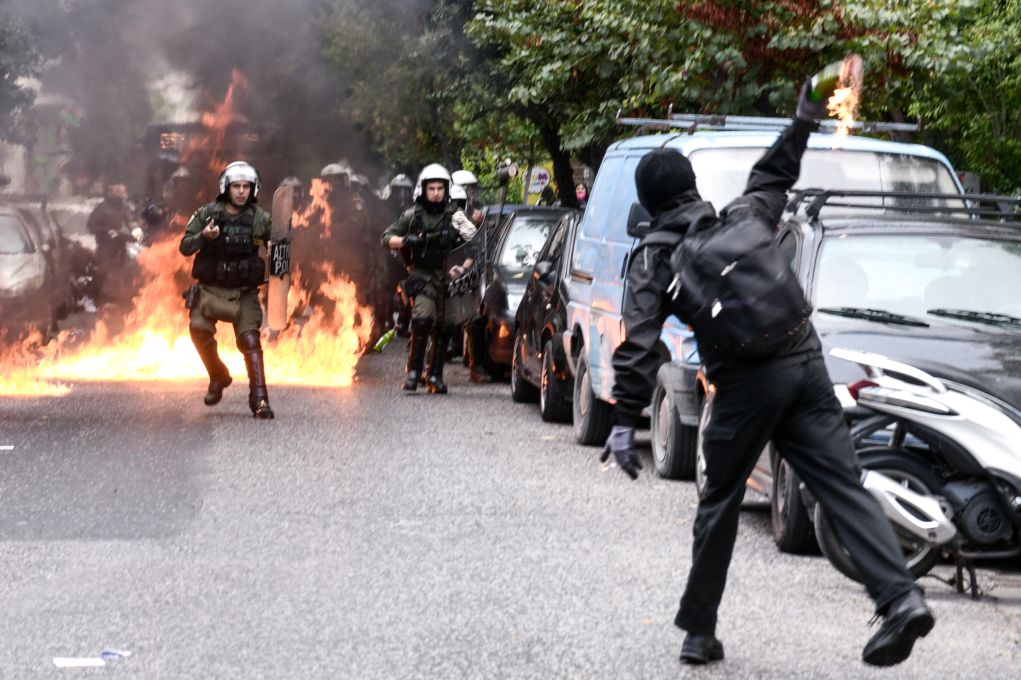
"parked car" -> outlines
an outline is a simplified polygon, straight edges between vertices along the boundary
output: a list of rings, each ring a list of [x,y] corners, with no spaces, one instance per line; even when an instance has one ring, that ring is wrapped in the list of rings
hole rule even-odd
[[[517,312],[511,371],[511,393],[514,401],[538,401],[542,420],[553,422],[569,422],[571,417],[571,398],[573,383],[564,349],[563,336],[567,323],[567,307],[570,299],[569,286],[571,254],[575,235],[582,213],[571,210],[556,225],[538,257]]]
[[[622,340],[621,309],[629,257],[636,242],[636,232],[628,232],[628,219],[637,198],[633,174],[641,158],[653,148],[676,148],[691,160],[702,197],[721,208],[742,192],[750,169],[777,137],[778,132],[742,131],[725,131],[641,136],[611,144],[598,172],[584,216],[577,231],[570,267],[571,299],[568,309],[568,329],[564,334],[565,351],[574,380],[573,417],[576,441],[587,445],[603,444],[609,431],[613,382],[612,353]],[[960,192],[961,188],[951,165],[942,154],[925,146],[854,137],[838,142],[831,134],[812,134],[802,164],[801,179],[795,188],[815,187],[849,189]],[[695,471],[700,396],[696,389],[698,364],[689,330],[672,317],[665,325],[658,350],[662,361],[651,406],[653,456],[656,473],[666,478],[691,478]]]
[[[538,256],[554,227],[569,209],[522,206],[509,215],[492,237],[486,263],[480,309],[485,331],[483,349],[489,371],[498,375],[510,372],[517,309],[524,293],[526,281],[530,278]]]
[[[949,197],[934,199],[921,207],[916,200],[895,206],[888,197],[834,192],[797,197],[795,210],[779,228],[777,239],[814,307],[813,323],[822,341],[828,369],[843,402],[853,403],[847,387],[867,378],[858,365],[829,358],[828,351],[836,347],[874,352],[911,365],[1004,404],[1021,415],[1021,278],[1021,221],[999,221],[1017,216],[1008,210],[995,220],[976,219],[966,212],[950,215],[951,205],[962,201]],[[802,503],[798,478],[779,452],[768,446],[748,480],[748,488],[770,502],[773,538],[783,552],[807,552],[815,549],[811,520]],[[712,391],[705,376],[699,371],[696,389],[701,404],[700,422],[707,422],[712,405]],[[947,203],[947,214],[934,215],[928,210],[934,200]],[[696,481],[701,486],[704,463],[699,445]],[[1021,199],[1003,199],[1002,205],[1021,205]]]
[[[8,334],[19,336],[36,329],[45,336],[55,329],[57,321],[68,314],[73,303],[73,294],[66,246],[58,231],[39,204],[32,205],[19,201],[0,205],[0,317]]]

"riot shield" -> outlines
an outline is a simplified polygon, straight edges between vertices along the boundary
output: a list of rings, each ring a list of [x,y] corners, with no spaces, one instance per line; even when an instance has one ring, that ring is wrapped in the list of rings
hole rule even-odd
[[[484,263],[481,258],[477,256],[475,242],[468,242],[451,251],[445,259],[444,271],[448,273],[453,265],[463,265],[470,257],[474,263],[461,276],[453,280],[448,280],[447,287],[447,296],[444,309],[444,322],[450,326],[459,326],[471,320],[480,302],[479,293]]]
[[[273,193],[272,210],[272,225],[271,246],[269,254],[269,281],[267,297],[267,315],[268,325],[271,330],[279,332],[286,328],[288,319],[288,295],[290,280],[291,217],[294,205],[294,186],[282,185]]]

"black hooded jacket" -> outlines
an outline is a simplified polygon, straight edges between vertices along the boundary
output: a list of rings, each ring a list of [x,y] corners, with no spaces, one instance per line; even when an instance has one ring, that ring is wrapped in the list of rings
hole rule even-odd
[[[656,350],[663,324],[671,313],[670,296],[666,293],[674,277],[669,258],[677,239],[664,234],[686,235],[690,230],[706,229],[721,220],[764,220],[773,225],[779,223],[787,198],[787,192],[799,178],[801,161],[809,135],[818,126],[813,122],[795,120],[779,137],[752,169],[744,194],[732,202],[718,215],[711,203],[702,200],[695,190],[684,192],[658,206],[652,222],[650,234],[639,244],[631,260],[622,312],[625,328],[625,339],[613,354],[614,384],[612,393],[616,404],[613,422],[618,425],[634,426],[643,409],[650,403],[661,358]],[[790,344],[770,358],[754,363],[808,360],[820,352],[821,346],[813,328],[808,324],[802,334],[792,339]],[[750,367],[752,363],[735,361],[703,350],[701,359],[709,378]]]

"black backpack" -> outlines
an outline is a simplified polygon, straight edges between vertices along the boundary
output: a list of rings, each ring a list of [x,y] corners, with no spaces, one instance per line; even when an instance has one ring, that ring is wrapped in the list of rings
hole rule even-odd
[[[667,292],[673,300],[671,313],[692,327],[702,351],[740,360],[767,358],[777,353],[803,332],[813,311],[786,259],[776,245],[771,227],[744,206],[734,206],[725,219],[713,217],[691,224],[686,235],[667,232],[654,232],[644,239],[639,247],[656,244],[672,245],[671,266],[675,275]]]

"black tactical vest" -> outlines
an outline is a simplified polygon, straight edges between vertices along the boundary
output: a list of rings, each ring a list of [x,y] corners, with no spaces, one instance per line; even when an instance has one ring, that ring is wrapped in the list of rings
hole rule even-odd
[[[251,205],[235,217],[228,215],[220,204],[215,203],[207,206],[208,213],[212,218],[215,225],[220,227],[220,235],[215,239],[204,244],[195,257],[192,274],[200,283],[229,288],[241,288],[261,285],[265,279],[265,264],[259,253],[259,246],[254,238],[255,210]]]
[[[402,249],[402,254],[405,260],[406,264],[424,269],[443,269],[446,256],[455,248],[463,242],[460,235],[453,226],[451,220],[452,213],[448,210],[444,215],[439,228],[433,231],[426,231],[423,215],[424,209],[416,205],[414,216],[409,226],[408,233],[423,236],[426,244],[418,248],[412,249]]]

